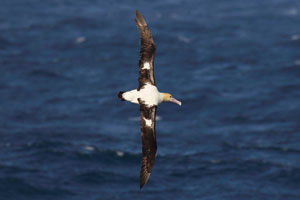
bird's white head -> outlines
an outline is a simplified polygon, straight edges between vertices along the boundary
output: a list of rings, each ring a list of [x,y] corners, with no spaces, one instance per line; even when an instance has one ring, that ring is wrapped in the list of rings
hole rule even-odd
[[[162,98],[162,102],[170,102],[178,104],[180,107],[182,104],[183,103],[174,98],[171,94],[167,93],[161,93]]]

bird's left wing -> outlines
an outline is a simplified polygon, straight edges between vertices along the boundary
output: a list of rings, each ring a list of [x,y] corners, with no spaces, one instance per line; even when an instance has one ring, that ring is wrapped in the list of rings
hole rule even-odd
[[[150,176],[151,171],[153,167],[157,149],[156,137],[155,128],[155,122],[156,112],[157,106],[148,107],[139,99],[137,100],[139,100],[141,116],[141,128],[142,150],[142,155],[143,153],[142,160],[140,174],[140,188],[142,188],[147,182]]]
[[[140,35],[140,40],[141,38],[140,45],[139,66],[138,91],[139,90],[147,83],[151,83],[149,84],[155,85],[154,70],[154,59],[156,48],[150,31],[144,19],[141,14],[137,11],[136,12],[136,19],[135,19]]]

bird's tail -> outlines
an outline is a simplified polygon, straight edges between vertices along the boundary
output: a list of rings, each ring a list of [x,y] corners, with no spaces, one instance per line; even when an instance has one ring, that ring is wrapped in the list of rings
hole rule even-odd
[[[123,101],[125,101],[125,99],[123,97],[123,93],[126,93],[122,91],[120,91],[117,96],[118,96],[119,99]]]

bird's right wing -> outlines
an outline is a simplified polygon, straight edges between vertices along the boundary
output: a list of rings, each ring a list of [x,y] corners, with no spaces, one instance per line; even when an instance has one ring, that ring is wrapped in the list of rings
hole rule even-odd
[[[151,83],[149,84],[155,85],[154,70],[154,59],[156,48],[150,31],[144,19],[141,14],[137,11],[136,12],[136,19],[135,19],[140,35],[140,40],[141,38],[140,45],[139,66],[138,91],[139,90],[147,83]]]

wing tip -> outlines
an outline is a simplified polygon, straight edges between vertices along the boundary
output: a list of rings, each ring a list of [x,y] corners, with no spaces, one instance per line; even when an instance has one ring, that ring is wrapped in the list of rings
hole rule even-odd
[[[141,174],[140,183],[140,191],[143,187],[148,181],[151,173],[144,173],[146,174]]]
[[[138,10],[136,10],[136,16],[135,21],[138,26],[147,26],[147,23],[146,22]]]
[[[139,11],[137,9],[136,12],[136,16],[141,15]]]
[[[143,157],[141,165],[140,174],[140,189],[144,188],[143,187],[148,181],[150,177],[154,162],[155,157],[153,157],[153,161],[151,162],[152,161],[148,162],[150,161],[145,157]]]

